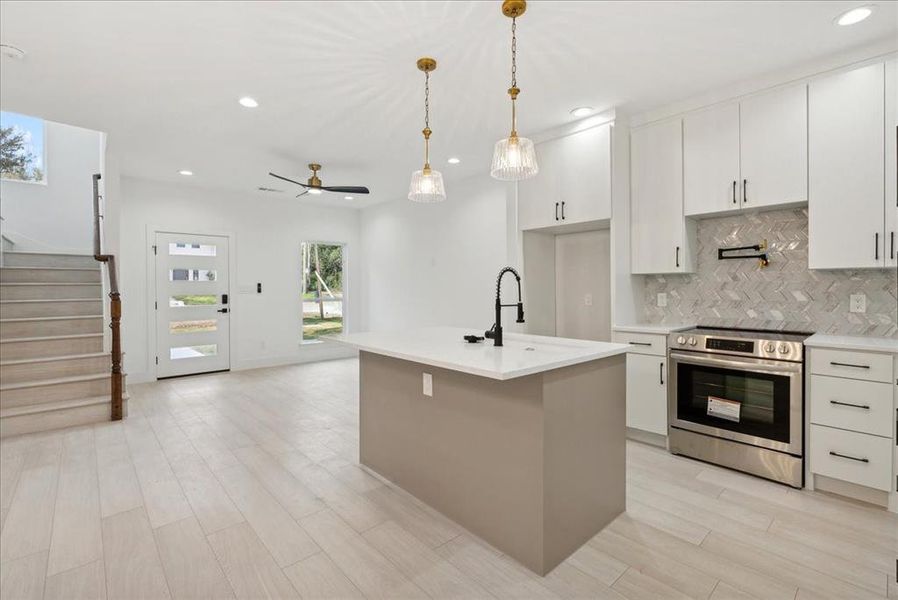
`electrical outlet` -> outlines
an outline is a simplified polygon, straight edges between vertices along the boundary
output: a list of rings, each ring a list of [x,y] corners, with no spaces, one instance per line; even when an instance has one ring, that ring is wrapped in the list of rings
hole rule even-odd
[[[423,373],[423,382],[422,380],[423,391],[423,395],[433,397],[433,389],[432,374],[428,373]]]
[[[866,313],[866,294],[850,294],[850,313]]]
[[[592,306],[593,304],[593,298],[592,294],[585,294],[584,299],[584,305],[587,306]]]
[[[662,308],[667,306],[668,302],[667,301],[667,294],[663,292],[657,294],[657,306]]]

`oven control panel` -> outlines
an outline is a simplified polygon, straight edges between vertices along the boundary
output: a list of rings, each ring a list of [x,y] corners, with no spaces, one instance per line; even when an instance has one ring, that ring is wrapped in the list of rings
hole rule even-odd
[[[669,335],[669,348],[697,352],[716,353],[754,357],[758,358],[799,362],[803,361],[803,341],[806,335],[796,334],[779,334],[775,332],[751,332],[743,330],[717,330],[699,328],[676,333]]]
[[[711,350],[720,350],[732,352],[737,352],[749,354],[754,353],[755,347],[755,342],[750,340],[740,340],[713,338],[706,338],[705,344],[705,348]]]

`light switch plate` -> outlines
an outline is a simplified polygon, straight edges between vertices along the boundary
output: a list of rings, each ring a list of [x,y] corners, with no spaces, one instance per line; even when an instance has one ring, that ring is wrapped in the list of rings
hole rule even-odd
[[[423,379],[422,383],[423,389],[423,394],[426,396],[433,397],[433,391],[432,374],[424,372],[423,375]]]
[[[866,313],[866,294],[850,294],[850,313]]]
[[[657,306],[662,308],[667,306],[667,294],[663,292],[657,294]]]
[[[593,298],[592,294],[585,294],[584,299],[584,305],[587,306],[592,306],[593,304]]]

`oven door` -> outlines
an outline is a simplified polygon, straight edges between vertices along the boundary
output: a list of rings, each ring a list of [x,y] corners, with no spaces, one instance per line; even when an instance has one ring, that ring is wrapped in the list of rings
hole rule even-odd
[[[798,363],[721,355],[711,356],[694,353],[671,351],[668,393],[670,426],[784,452],[799,456],[803,455],[803,396],[802,363]]]

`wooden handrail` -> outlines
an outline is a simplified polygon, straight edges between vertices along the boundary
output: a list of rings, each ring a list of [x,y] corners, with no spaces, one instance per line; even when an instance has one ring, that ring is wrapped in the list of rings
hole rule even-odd
[[[106,264],[109,282],[110,314],[111,320],[110,325],[112,341],[111,356],[111,420],[121,420],[123,416],[123,378],[120,322],[121,324],[121,298],[118,286],[116,268],[115,256],[111,254],[103,254],[101,246],[101,224],[99,182],[101,178],[101,173],[92,175],[93,183],[94,227],[94,259]]]

